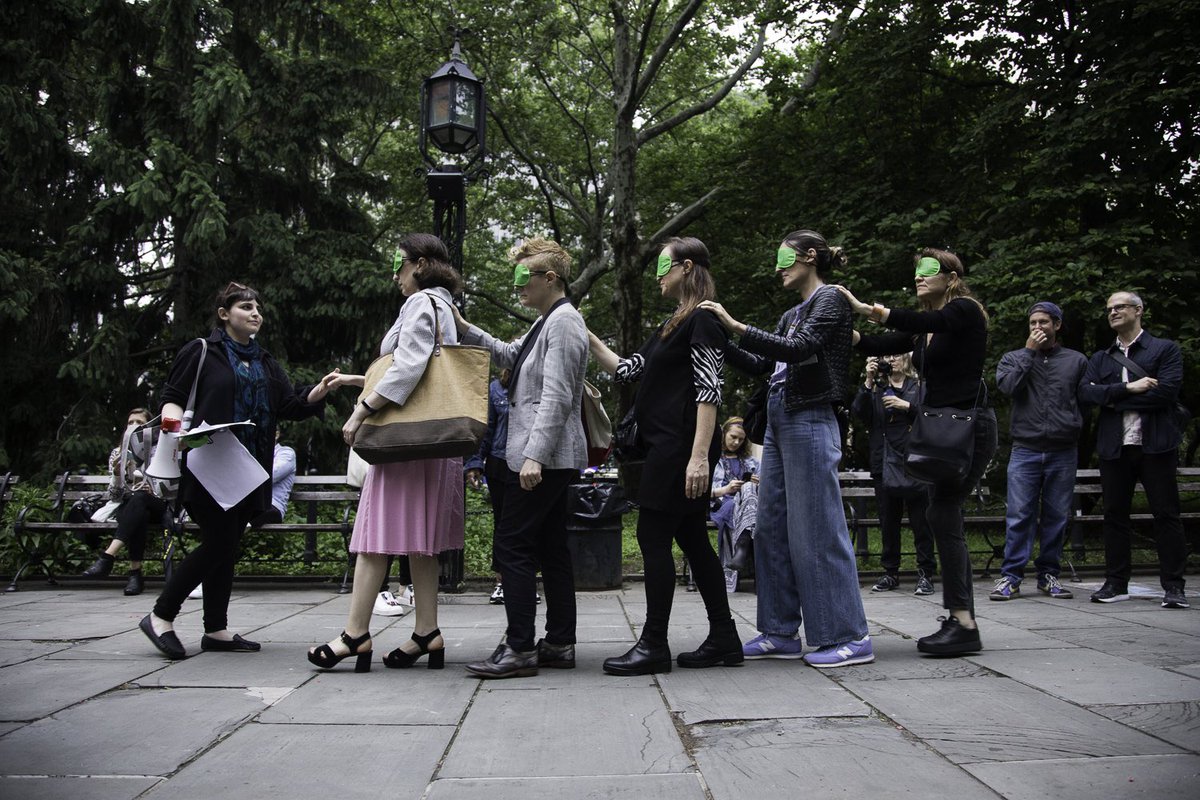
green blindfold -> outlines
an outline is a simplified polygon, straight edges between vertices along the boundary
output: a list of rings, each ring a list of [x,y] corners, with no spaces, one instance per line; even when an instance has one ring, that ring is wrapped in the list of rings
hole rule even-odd
[[[396,275],[401,270],[406,259],[406,256],[402,254],[402,252],[398,250],[394,255],[393,266],[393,274]]]
[[[543,275],[548,274],[551,270],[530,270],[525,264],[517,264],[514,269],[513,280],[514,287],[522,287],[528,284],[532,275]]]
[[[797,252],[789,247],[780,247],[777,252],[776,271],[786,270],[795,264],[797,260]]]
[[[661,278],[667,275],[670,271],[674,264],[670,255],[665,253],[660,253],[657,263],[656,272],[656,277]]]
[[[937,259],[930,257],[923,257],[917,261],[915,272],[915,277],[931,277],[939,274],[942,270],[941,264]]]

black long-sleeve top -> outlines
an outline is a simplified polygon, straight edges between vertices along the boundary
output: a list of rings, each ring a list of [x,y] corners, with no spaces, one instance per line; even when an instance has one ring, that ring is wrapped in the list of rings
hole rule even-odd
[[[862,337],[856,347],[862,352],[872,356],[913,352],[913,361],[925,384],[924,403],[931,407],[970,408],[983,399],[980,391],[987,341],[987,321],[981,308],[975,301],[965,298],[957,298],[935,311],[917,311],[906,309],[891,309],[885,325],[895,330],[890,333]],[[925,342],[927,333],[934,334]]]

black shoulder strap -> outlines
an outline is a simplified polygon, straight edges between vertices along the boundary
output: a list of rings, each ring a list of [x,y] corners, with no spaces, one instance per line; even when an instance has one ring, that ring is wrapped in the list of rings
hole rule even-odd
[[[1135,362],[1119,352],[1110,350],[1105,352],[1107,352],[1108,356],[1125,367],[1131,374],[1135,375],[1139,378],[1149,377],[1147,371]]]

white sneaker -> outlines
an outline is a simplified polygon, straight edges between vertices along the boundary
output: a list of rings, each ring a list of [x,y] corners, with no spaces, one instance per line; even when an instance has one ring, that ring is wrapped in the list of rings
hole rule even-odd
[[[492,592],[489,598],[489,603],[495,605],[500,605],[504,603],[504,596],[502,583],[497,583]]]
[[[399,595],[396,595],[396,599],[401,603],[405,605],[415,607],[415,596],[412,584],[409,584],[403,588]]]
[[[188,596],[189,599],[203,599],[203,583],[197,585],[195,589],[190,592]]]
[[[402,616],[408,612],[412,608],[403,604],[389,591],[381,591],[374,602],[373,613],[377,615],[388,616]]]

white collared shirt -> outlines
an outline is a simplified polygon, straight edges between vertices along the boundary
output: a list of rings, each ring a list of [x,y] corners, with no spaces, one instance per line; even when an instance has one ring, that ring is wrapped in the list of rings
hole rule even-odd
[[[1141,417],[1140,412],[1133,410],[1123,412],[1122,422],[1123,426],[1122,444],[1130,446],[1141,446],[1143,441]],[[1144,331],[1139,331],[1138,336],[1126,346],[1118,336],[1116,344],[1126,358],[1130,358],[1129,350],[1140,337]],[[1124,383],[1130,382],[1130,376],[1127,368],[1122,366],[1121,376]]]

